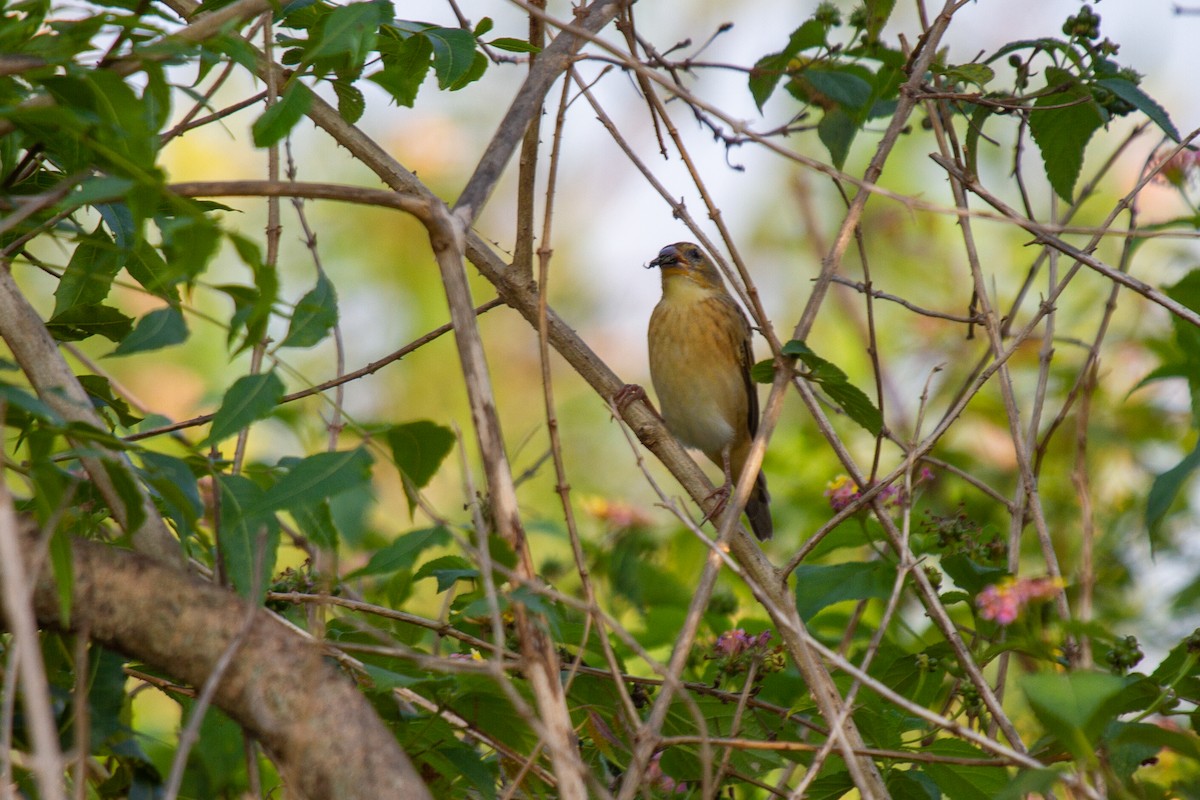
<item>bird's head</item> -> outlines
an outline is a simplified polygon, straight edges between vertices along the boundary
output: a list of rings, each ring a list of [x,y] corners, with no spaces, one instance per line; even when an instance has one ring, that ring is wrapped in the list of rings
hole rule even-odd
[[[719,272],[700,247],[692,242],[680,242],[664,247],[655,259],[648,263],[647,268],[657,267],[662,270],[664,286],[668,280],[678,277],[686,279],[709,288],[722,288],[723,284]]]

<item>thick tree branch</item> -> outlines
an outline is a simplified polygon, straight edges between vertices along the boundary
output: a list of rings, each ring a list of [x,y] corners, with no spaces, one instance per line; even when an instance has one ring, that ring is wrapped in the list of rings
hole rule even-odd
[[[396,740],[351,681],[327,662],[320,648],[284,628],[264,610],[258,610],[251,631],[217,687],[213,702],[265,746],[282,770],[285,780],[304,797],[342,799],[396,797],[431,800],[429,793]],[[201,687],[245,623],[249,609],[245,601],[229,591],[187,576],[143,555],[79,539],[73,543],[73,596],[69,630],[86,630],[94,641],[165,671],[176,681]],[[41,569],[32,600],[40,626],[63,627],[56,584],[48,567]],[[35,549],[35,535],[28,528],[21,534],[26,554]]]

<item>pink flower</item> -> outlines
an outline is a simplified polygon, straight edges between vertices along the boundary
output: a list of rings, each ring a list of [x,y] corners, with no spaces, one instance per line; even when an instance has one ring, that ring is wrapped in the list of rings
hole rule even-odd
[[[1200,168],[1200,151],[1185,149],[1168,158],[1164,155],[1158,156],[1151,165],[1158,170],[1154,180],[1161,183],[1166,183],[1181,189],[1196,177],[1197,172]]]
[[[649,527],[653,521],[647,513],[638,507],[619,501],[611,501],[605,498],[597,496],[584,496],[580,502],[582,509],[591,516],[603,522],[607,522],[614,528],[621,530],[637,527]]]
[[[719,657],[736,657],[753,648],[763,648],[772,636],[771,630],[765,630],[757,635],[749,635],[741,628],[727,631],[719,635],[714,645],[714,649]]]
[[[1057,595],[1065,585],[1062,578],[1043,577],[1037,578],[1017,578],[1009,576],[980,592],[976,599],[982,618],[996,622],[1001,625],[1008,625],[1016,620],[1022,608],[1032,601],[1048,599]]]
[[[824,494],[829,500],[831,508],[836,512],[844,509],[860,496],[860,492],[856,484],[847,476],[841,474],[827,484]]]

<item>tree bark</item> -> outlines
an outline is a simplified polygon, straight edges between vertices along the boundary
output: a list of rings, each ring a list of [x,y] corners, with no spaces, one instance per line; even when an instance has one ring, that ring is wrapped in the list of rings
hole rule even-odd
[[[330,664],[316,645],[299,637],[259,608],[249,635],[245,637],[216,690],[213,703],[256,738],[273,756],[290,788],[305,797],[347,800],[394,797],[433,800],[405,753],[350,679]],[[73,599],[68,627],[63,625],[55,581],[47,565],[38,574],[32,603],[40,626],[86,630],[93,641],[164,671],[177,681],[199,687],[206,682],[220,656],[233,644],[251,612],[245,600],[229,591],[193,578],[141,554],[79,539],[73,543]],[[21,535],[29,570],[40,546],[34,531],[27,528]]]

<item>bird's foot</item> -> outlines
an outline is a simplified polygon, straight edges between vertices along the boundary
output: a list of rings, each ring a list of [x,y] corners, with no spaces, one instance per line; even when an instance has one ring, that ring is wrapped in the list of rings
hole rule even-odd
[[[732,485],[727,482],[714,490],[706,496],[705,502],[714,501],[715,503],[711,511],[707,512],[702,519],[700,524],[715,520],[724,511],[730,497],[732,489]]]
[[[618,412],[623,415],[630,405],[637,401],[644,401],[649,409],[657,415],[657,413],[651,405],[644,389],[641,385],[635,384],[625,384],[613,394],[612,401]]]

